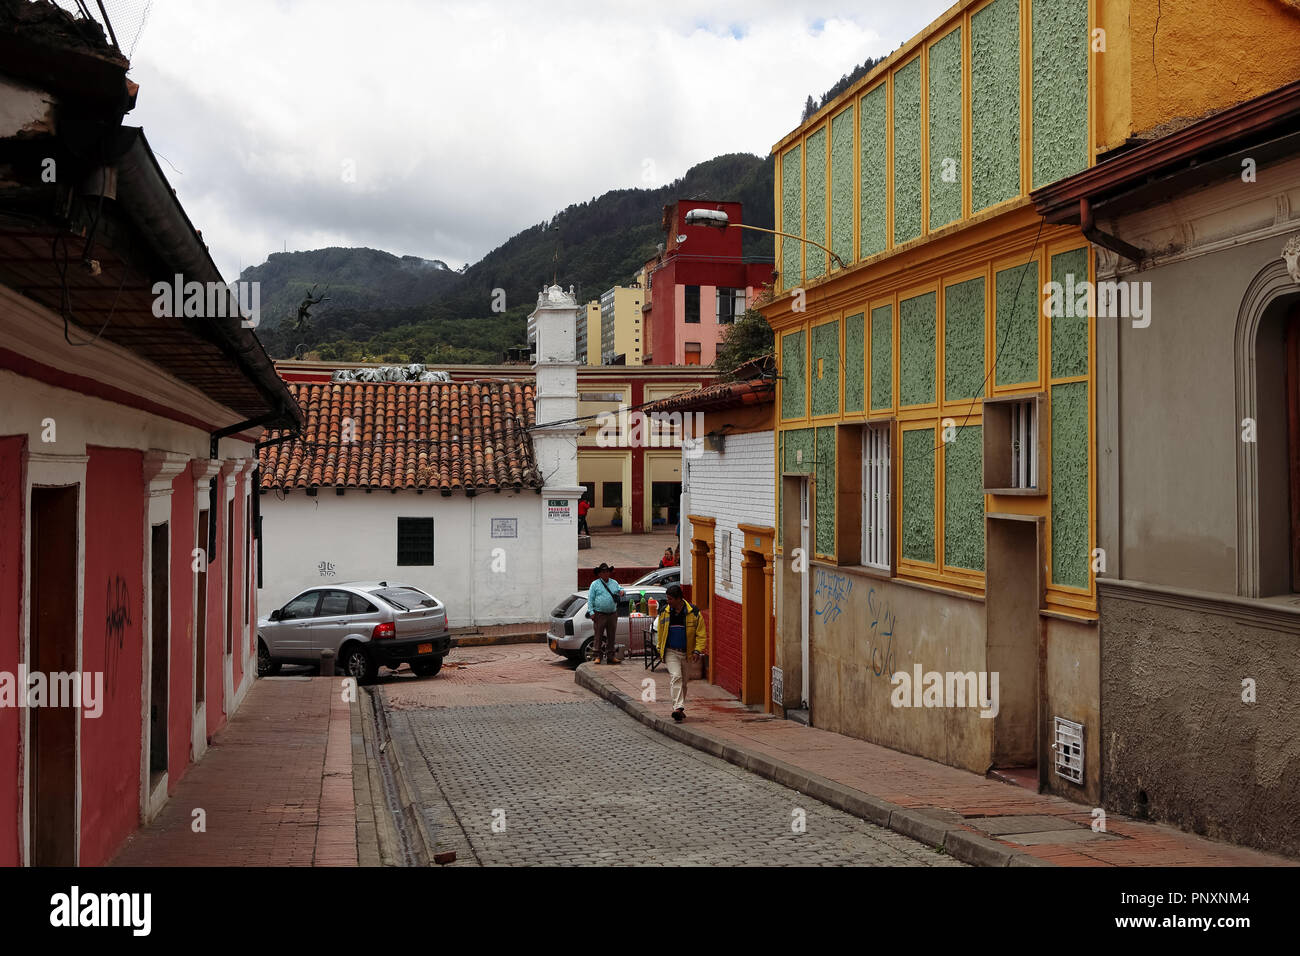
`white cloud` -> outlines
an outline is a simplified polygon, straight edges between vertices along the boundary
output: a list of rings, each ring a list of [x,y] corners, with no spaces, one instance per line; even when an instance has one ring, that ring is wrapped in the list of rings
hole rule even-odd
[[[663,184],[719,153],[745,151],[762,155],[796,125],[806,95],[819,95],[863,59],[891,52],[945,10],[950,0],[851,3],[835,10],[803,0],[721,0],[712,3],[554,2],[453,2],[297,0],[167,0],[155,4],[136,49],[131,77],[141,84],[137,108],[126,120],[143,126],[152,146],[181,172],[163,167],[227,277],[283,248],[362,245],[445,260],[455,267],[476,260],[516,231],[609,189]],[[355,163],[355,182],[344,181],[344,161]]]

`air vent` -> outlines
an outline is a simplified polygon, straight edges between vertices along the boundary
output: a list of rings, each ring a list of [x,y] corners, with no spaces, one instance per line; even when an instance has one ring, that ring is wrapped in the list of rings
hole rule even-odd
[[[1082,786],[1084,778],[1083,724],[1055,716],[1055,740],[1053,744],[1055,755],[1055,774]]]

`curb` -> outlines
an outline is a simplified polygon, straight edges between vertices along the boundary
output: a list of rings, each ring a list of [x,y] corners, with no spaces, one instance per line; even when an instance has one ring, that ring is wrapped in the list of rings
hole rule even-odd
[[[369,688],[360,691],[369,697],[370,711],[367,722],[374,735],[371,741],[374,747],[376,762],[385,761],[390,763],[392,780],[410,843],[415,866],[429,866],[432,862],[435,844],[411,791],[410,777],[399,747],[394,745],[384,712],[384,703],[379,693]],[[391,856],[396,857],[398,839],[395,828],[389,825],[394,846]],[[403,860],[385,859],[385,865],[403,865]]]
[[[586,663],[575,670],[575,683],[602,697],[642,723],[670,738],[693,747],[854,816],[927,844],[962,862],[981,867],[1053,866],[1057,864],[1011,848],[962,825],[956,823],[957,814],[936,809],[904,807],[747,748],[722,741],[704,731],[676,723],[652,711],[595,674]]]
[[[366,729],[358,695],[349,703],[350,719],[353,793],[356,822],[356,837],[358,865],[363,867],[380,866],[383,861],[373,800],[373,790],[366,750]]]
[[[460,636],[453,636],[451,640],[451,648],[537,643],[545,643],[547,636],[545,632],[512,634],[493,636],[478,634],[468,634]]]

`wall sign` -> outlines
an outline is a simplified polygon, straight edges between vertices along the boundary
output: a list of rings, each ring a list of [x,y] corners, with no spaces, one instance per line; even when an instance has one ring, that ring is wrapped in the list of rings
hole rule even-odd
[[[549,523],[567,524],[573,519],[573,510],[571,502],[567,499],[547,499],[547,505],[546,516]]]
[[[491,518],[491,538],[517,538],[517,518]]]
[[[780,705],[784,703],[783,684],[783,669],[774,666],[772,669],[772,701],[776,704]]]

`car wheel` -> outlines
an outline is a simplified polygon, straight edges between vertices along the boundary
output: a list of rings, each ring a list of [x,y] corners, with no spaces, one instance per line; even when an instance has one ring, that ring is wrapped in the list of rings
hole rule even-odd
[[[440,671],[443,664],[443,658],[439,657],[431,661],[422,661],[414,662],[410,665],[413,671],[418,677],[431,677],[436,675]]]
[[[345,676],[352,677],[359,683],[367,683],[375,677],[376,669],[363,647],[357,644],[353,644],[344,651],[339,662],[340,669]]]
[[[594,637],[586,640],[577,654],[576,659],[578,663],[587,662],[593,660],[594,642]]]
[[[275,660],[270,656],[269,651],[264,642],[259,639],[257,653],[257,677],[275,676],[280,672],[281,662]]]

